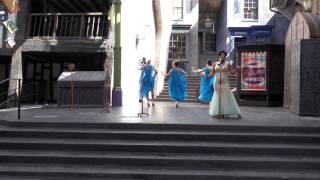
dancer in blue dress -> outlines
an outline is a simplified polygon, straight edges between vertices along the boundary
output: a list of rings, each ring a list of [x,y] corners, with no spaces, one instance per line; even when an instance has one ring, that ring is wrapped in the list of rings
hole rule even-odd
[[[212,67],[212,62],[213,61],[209,60],[208,61],[205,68],[196,70],[192,67],[192,71],[198,73],[204,73],[200,80],[200,94],[198,98],[201,102],[208,103],[212,100],[212,98],[214,91],[213,86],[214,76],[209,76],[209,75],[211,71],[213,66]]]
[[[215,79],[213,84],[214,90],[214,94],[211,101],[209,109],[209,114],[214,117],[222,118],[227,115],[237,115],[239,119],[240,117],[241,119],[241,113],[237,103],[231,91],[228,79],[228,73],[235,75],[240,68],[241,67],[237,67],[237,69],[233,69],[232,65],[228,63],[225,61],[227,54],[225,51],[220,51],[218,55],[219,55],[219,62],[215,63],[211,72],[210,75],[215,75]]]
[[[151,60],[148,60],[146,64],[141,68],[140,86],[140,97],[141,101],[145,96],[148,102],[148,106],[150,106],[149,97],[149,92],[151,92],[152,98],[152,106],[154,106],[154,91],[153,93],[154,85],[154,80],[157,73],[157,72],[152,64],[151,66]]]
[[[176,108],[178,108],[178,102],[183,101],[187,96],[186,88],[187,86],[186,80],[184,76],[186,73],[185,71],[178,67],[179,66],[179,62],[178,61],[174,61],[172,65],[173,68],[168,72],[170,73],[161,73],[166,77],[170,76],[169,77],[168,85],[169,91],[169,95],[173,101],[174,100],[176,103]]]

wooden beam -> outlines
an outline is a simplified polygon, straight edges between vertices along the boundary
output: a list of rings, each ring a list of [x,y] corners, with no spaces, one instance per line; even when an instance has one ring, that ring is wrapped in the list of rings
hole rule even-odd
[[[74,7],[76,6],[74,5],[78,3],[70,3],[70,1],[68,0],[64,0],[63,3],[68,7],[70,7],[68,8],[72,10],[72,12],[78,13],[76,12],[81,12],[78,8]]]
[[[82,4],[77,1],[78,2],[70,2],[74,4],[74,7],[78,9],[79,10],[81,11],[79,12],[87,12],[87,9],[85,8],[84,7]]]
[[[67,6],[64,6],[60,3],[56,1],[58,0],[46,0],[49,5],[57,8],[54,9],[57,9],[61,12],[65,12],[65,13],[70,12],[73,11],[67,8],[65,7]]]
[[[53,6],[50,4],[45,0],[39,0],[42,2],[43,6],[51,7],[49,8],[52,9],[56,11],[60,11],[56,8],[58,7]]]
[[[97,11],[97,7],[94,7],[91,2],[90,0],[77,0],[77,2],[81,3],[88,8],[88,11],[85,12],[96,12]]]
[[[94,1],[96,5],[96,6],[101,7],[100,10],[100,12],[104,12],[108,11],[108,10],[110,7],[110,2],[108,0],[104,1],[106,0],[96,0]]]

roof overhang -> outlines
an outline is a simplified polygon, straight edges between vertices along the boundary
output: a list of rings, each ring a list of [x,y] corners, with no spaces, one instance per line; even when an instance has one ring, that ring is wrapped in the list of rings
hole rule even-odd
[[[173,25],[172,28],[172,34],[188,34],[190,30],[191,26],[192,25]]]
[[[45,6],[50,8],[52,12],[53,11],[61,13],[76,13],[95,12],[107,12],[110,7],[112,3],[112,0],[32,0],[32,3],[40,4],[44,4]]]

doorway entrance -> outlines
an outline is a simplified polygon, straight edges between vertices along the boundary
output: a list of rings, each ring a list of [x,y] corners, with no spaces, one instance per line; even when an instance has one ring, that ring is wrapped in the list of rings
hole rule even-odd
[[[11,57],[12,58],[11,56],[0,56],[0,82],[10,77]],[[7,98],[8,93],[7,93],[9,85],[9,81],[7,81],[0,84],[0,104],[8,99]],[[1,105],[0,107],[1,109]]]
[[[103,66],[106,55],[105,53],[56,53],[34,52],[24,52],[22,56],[23,60],[23,82],[22,97],[24,103],[34,103],[38,104],[47,103],[57,103],[57,80],[62,72],[68,71],[68,65],[74,62],[76,71],[103,71]]]

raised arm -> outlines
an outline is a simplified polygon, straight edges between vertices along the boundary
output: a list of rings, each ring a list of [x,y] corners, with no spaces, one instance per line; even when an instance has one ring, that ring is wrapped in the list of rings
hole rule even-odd
[[[238,65],[236,69],[233,68],[231,64],[228,64],[228,70],[230,74],[235,75],[237,73],[240,68]]]

